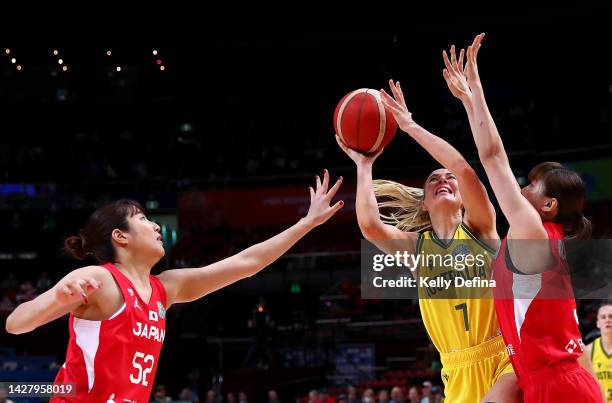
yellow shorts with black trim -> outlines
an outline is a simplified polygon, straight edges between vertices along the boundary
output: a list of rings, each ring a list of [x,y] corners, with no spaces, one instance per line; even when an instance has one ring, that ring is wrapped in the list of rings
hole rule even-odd
[[[510,360],[506,351],[504,342],[500,335],[492,339],[475,346],[460,351],[448,353],[441,353],[441,360],[443,368],[441,374],[445,389],[446,402],[455,403],[480,403],[486,394],[502,375],[514,373]]]

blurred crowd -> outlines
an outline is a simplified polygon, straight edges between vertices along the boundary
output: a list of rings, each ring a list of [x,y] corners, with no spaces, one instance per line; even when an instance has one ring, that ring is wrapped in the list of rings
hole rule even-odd
[[[444,401],[443,388],[427,380],[418,385],[406,387],[395,386],[388,389],[359,388],[354,386],[311,389],[307,394],[289,397],[281,399],[277,390],[273,389],[268,390],[266,396],[258,401],[270,403],[404,403],[440,403]],[[151,403],[171,403],[248,403],[249,399],[246,393],[242,391],[221,393],[211,389],[207,391],[205,397],[201,400],[196,391],[187,387],[183,388],[176,398],[169,396],[164,384],[159,384],[154,387]]]

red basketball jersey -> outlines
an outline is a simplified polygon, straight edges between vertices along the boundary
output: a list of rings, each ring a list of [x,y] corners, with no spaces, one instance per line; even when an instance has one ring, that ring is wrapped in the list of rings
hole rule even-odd
[[[70,338],[65,361],[54,382],[71,382],[76,384],[76,397],[53,397],[52,402],[118,402],[144,403],[148,402],[154,380],[160,352],[165,335],[166,295],[162,283],[154,276],[149,276],[152,292],[148,305],[141,299],[131,281],[112,264],[104,264],[103,267],[110,271],[120,288],[125,301],[124,305],[109,320],[93,321],[76,318],[71,313],[69,324]]]
[[[563,227],[556,223],[544,222],[544,226],[548,234],[555,263],[546,272],[530,275],[521,274],[513,265],[508,252],[507,237],[503,239],[498,255],[493,263],[493,278],[497,281],[494,293],[496,310],[505,343],[515,371],[521,385],[526,385],[530,380],[530,374],[545,367],[569,360],[575,361],[583,352],[584,346],[578,327],[576,308],[568,267],[560,249],[560,245],[563,238]]]

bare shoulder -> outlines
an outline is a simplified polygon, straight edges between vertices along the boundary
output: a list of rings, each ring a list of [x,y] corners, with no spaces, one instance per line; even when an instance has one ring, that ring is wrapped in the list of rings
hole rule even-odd
[[[416,232],[403,232],[403,238],[409,240],[418,240],[420,236],[420,233]]]
[[[169,288],[171,289],[172,287],[177,286],[182,282],[190,280],[190,276],[202,268],[181,268],[179,269],[167,269],[155,276],[162,284],[166,288],[166,292],[169,292]]]
[[[172,295],[168,295],[172,293],[172,291],[173,277],[171,271],[173,270],[165,270],[160,273],[153,276],[155,277],[159,280],[163,287],[166,294],[166,298],[168,299],[168,297],[172,297]]]
[[[91,265],[92,266],[87,266],[76,269],[69,273],[65,278],[65,280],[70,281],[79,279],[86,280],[92,278],[101,283],[102,285],[99,290],[91,295],[90,300],[94,301],[117,300],[122,299],[120,288],[115,281],[113,276],[109,270],[101,266]]]
[[[165,285],[166,282],[172,281],[176,279],[178,269],[167,269],[156,275],[154,276],[159,280]]]
[[[198,269],[188,269],[172,269],[166,270],[155,276],[163,285],[166,295],[166,307],[167,309],[175,303],[179,291],[185,283],[189,281],[188,275]]]
[[[91,265],[78,268],[72,271],[66,276],[67,278],[88,277],[92,277],[99,281],[110,280],[114,279],[110,271],[101,266],[95,265]]]
[[[95,320],[100,320],[107,319],[119,310],[124,301],[124,299],[120,288],[110,271],[101,266],[96,265],[92,265],[75,269],[66,276],[66,280],[72,280],[81,279],[86,280],[92,278],[101,283],[101,287],[97,290],[89,295],[89,303],[82,305],[73,311],[74,316],[84,319]]]

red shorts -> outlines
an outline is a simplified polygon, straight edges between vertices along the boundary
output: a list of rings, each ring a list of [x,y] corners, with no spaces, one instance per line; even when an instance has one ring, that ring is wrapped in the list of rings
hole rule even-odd
[[[524,393],[524,403],[598,403],[602,403],[602,396],[599,387],[595,378],[576,361],[569,361],[556,364],[530,373],[529,380],[521,380],[520,383]]]

